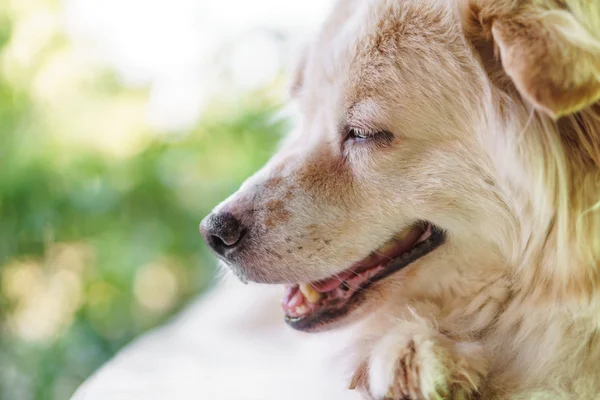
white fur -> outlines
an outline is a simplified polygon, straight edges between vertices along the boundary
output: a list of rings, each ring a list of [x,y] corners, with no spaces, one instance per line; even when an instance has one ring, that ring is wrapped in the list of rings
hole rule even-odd
[[[337,274],[373,251],[398,232],[418,220],[427,220],[447,230],[447,243],[402,271],[370,287],[366,301],[343,322],[354,322],[356,365],[362,388],[376,398],[412,399],[467,398],[475,393],[485,399],[593,399],[600,393],[600,370],[596,366],[598,355],[600,229],[600,119],[596,102],[600,97],[600,57],[595,53],[600,31],[598,7],[582,0],[567,0],[568,19],[555,1],[474,1],[341,0],[304,58],[294,87],[302,118],[271,161],[216,210],[233,209],[250,229],[244,253],[230,265],[242,278],[267,283],[311,282]],[[394,133],[394,141],[385,144],[345,142],[347,127]],[[572,30],[555,26],[559,14]]]

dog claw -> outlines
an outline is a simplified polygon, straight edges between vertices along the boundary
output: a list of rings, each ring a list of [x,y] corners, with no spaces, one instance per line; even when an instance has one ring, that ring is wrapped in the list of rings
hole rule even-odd
[[[351,381],[349,386],[349,390],[355,390],[363,380],[364,377],[366,372],[366,366],[362,365],[354,374]]]

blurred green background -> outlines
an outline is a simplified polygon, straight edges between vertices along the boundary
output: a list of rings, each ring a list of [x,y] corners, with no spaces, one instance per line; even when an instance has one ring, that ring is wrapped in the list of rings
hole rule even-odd
[[[196,226],[212,207],[235,190],[242,181],[265,162],[286,126],[272,118],[279,91],[269,87],[210,104],[195,128],[167,136],[153,130],[146,122],[145,107],[148,101],[148,89],[126,89],[111,70],[83,62],[67,36],[52,21],[59,6],[55,1],[0,0],[0,396],[4,400],[66,400],[83,380],[131,339],[165,321],[214,282],[216,262],[202,242]]]

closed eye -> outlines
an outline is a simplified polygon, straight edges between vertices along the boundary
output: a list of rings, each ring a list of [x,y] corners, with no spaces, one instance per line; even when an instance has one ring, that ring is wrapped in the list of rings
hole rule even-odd
[[[367,140],[373,137],[374,136],[374,132],[369,132],[365,130],[357,128],[350,128],[348,131],[347,136],[347,140],[348,140],[352,139],[361,141],[363,140]]]
[[[346,130],[345,142],[348,143],[350,142],[359,144],[362,143],[374,142],[378,144],[388,144],[392,142],[394,138],[394,135],[387,131],[373,131],[362,128],[352,127],[348,127]]]

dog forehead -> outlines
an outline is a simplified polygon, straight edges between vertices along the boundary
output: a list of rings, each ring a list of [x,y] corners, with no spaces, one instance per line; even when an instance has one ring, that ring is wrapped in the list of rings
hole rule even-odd
[[[457,20],[450,1],[428,0],[376,0],[363,3],[357,6],[354,12],[330,39],[322,41],[318,55],[323,57],[322,67],[329,81],[337,83],[345,110],[365,98],[384,95],[386,91],[398,86],[398,75],[405,68],[416,67],[418,57],[435,57],[436,50],[443,49],[446,41],[456,37],[449,32],[455,31]]]
[[[398,100],[399,92],[407,96],[405,71],[410,70],[412,76],[418,75],[419,64],[423,65],[423,61],[417,58],[430,57],[426,61],[431,65],[435,52],[445,48],[443,41],[448,37],[449,25],[456,27],[456,20],[448,18],[449,3],[436,0],[408,0],[400,1],[377,0],[356,3],[350,14],[346,8],[342,19],[334,13],[312,46],[305,71],[304,86],[300,100],[300,110],[305,122],[302,134],[306,140],[309,135],[317,142],[327,140],[332,143],[344,124],[359,119],[383,125],[387,124],[392,107]]]

